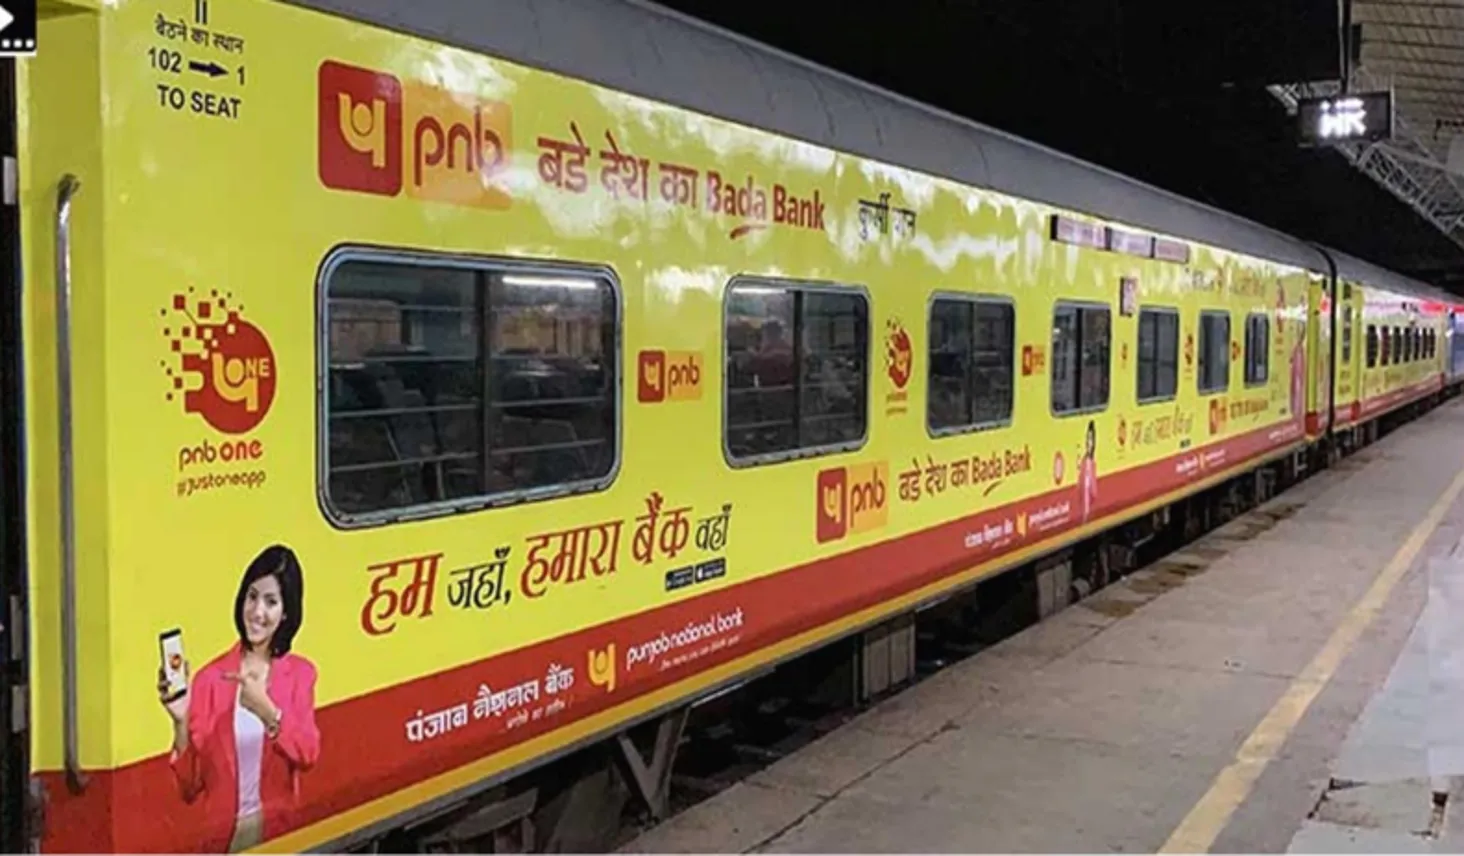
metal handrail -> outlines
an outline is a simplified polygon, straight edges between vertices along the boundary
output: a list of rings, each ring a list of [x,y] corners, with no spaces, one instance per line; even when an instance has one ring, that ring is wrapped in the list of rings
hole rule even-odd
[[[66,777],[68,786],[75,794],[85,789],[88,777],[82,772],[79,752],[78,653],[75,516],[74,501],[74,458],[72,425],[71,326],[71,245],[70,222],[72,202],[80,188],[80,180],[68,173],[60,181],[57,193],[56,228],[56,308],[59,492],[61,544],[62,596],[61,608],[63,652],[63,722]]]

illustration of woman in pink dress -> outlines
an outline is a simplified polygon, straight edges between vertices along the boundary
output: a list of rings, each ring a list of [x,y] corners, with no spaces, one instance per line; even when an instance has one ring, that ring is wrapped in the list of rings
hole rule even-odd
[[[1093,509],[1096,505],[1098,484],[1096,473],[1096,430],[1094,421],[1090,420],[1087,426],[1085,450],[1079,465],[1078,482],[1082,514],[1081,520],[1085,523],[1089,520]]]

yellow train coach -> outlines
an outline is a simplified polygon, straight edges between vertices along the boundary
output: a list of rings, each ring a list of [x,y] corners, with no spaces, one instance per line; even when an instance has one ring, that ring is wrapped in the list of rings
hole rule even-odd
[[[1274,464],[1293,469],[1336,432],[1437,392],[1445,375],[1442,298],[1417,283],[965,121],[959,121],[638,2],[565,3],[563,20],[542,20],[532,2],[184,0],[45,0],[32,57],[4,65],[5,161],[4,526],[9,708],[0,828],[48,851],[295,850],[357,845],[644,721],[664,722],[660,752],[630,765],[642,796],[663,803],[668,751],[687,705],[786,659]]]

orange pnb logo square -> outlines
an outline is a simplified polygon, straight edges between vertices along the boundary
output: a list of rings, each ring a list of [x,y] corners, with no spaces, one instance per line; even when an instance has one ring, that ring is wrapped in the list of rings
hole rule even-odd
[[[405,194],[413,198],[488,209],[507,209],[512,201],[505,182],[510,153],[512,113],[509,105],[415,81],[403,82],[392,75],[327,59],[318,69],[318,174],[323,185],[336,189],[390,196]]]
[[[327,60],[318,69],[318,175],[324,185],[337,189],[392,196],[400,192],[402,181],[402,86],[395,76]]]
[[[502,209],[509,207],[511,199],[503,183],[509,163],[509,142],[511,138],[511,109],[508,104],[453,92],[423,83],[408,82],[405,87],[405,125],[411,135],[408,146],[410,158],[405,179],[408,194],[417,198],[483,208]]]
[[[827,469],[818,473],[816,484],[816,539],[819,544],[843,538],[848,535],[880,528],[886,525],[888,518],[888,463],[880,462]]]
[[[637,380],[638,400],[643,403],[655,403],[665,401],[678,401],[699,400],[702,395],[704,364],[702,353],[693,351],[665,351],[652,349],[639,351]]]

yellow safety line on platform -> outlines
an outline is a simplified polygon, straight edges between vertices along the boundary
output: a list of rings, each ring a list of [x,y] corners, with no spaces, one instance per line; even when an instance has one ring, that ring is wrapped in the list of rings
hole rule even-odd
[[[1464,488],[1464,470],[1460,471],[1341,623],[1335,629],[1330,638],[1241,745],[1233,762],[1223,769],[1158,852],[1165,853],[1206,853],[1234,814],[1249,795],[1259,777],[1278,752],[1318,694],[1324,688],[1354,644],[1384,606],[1390,594]]]

